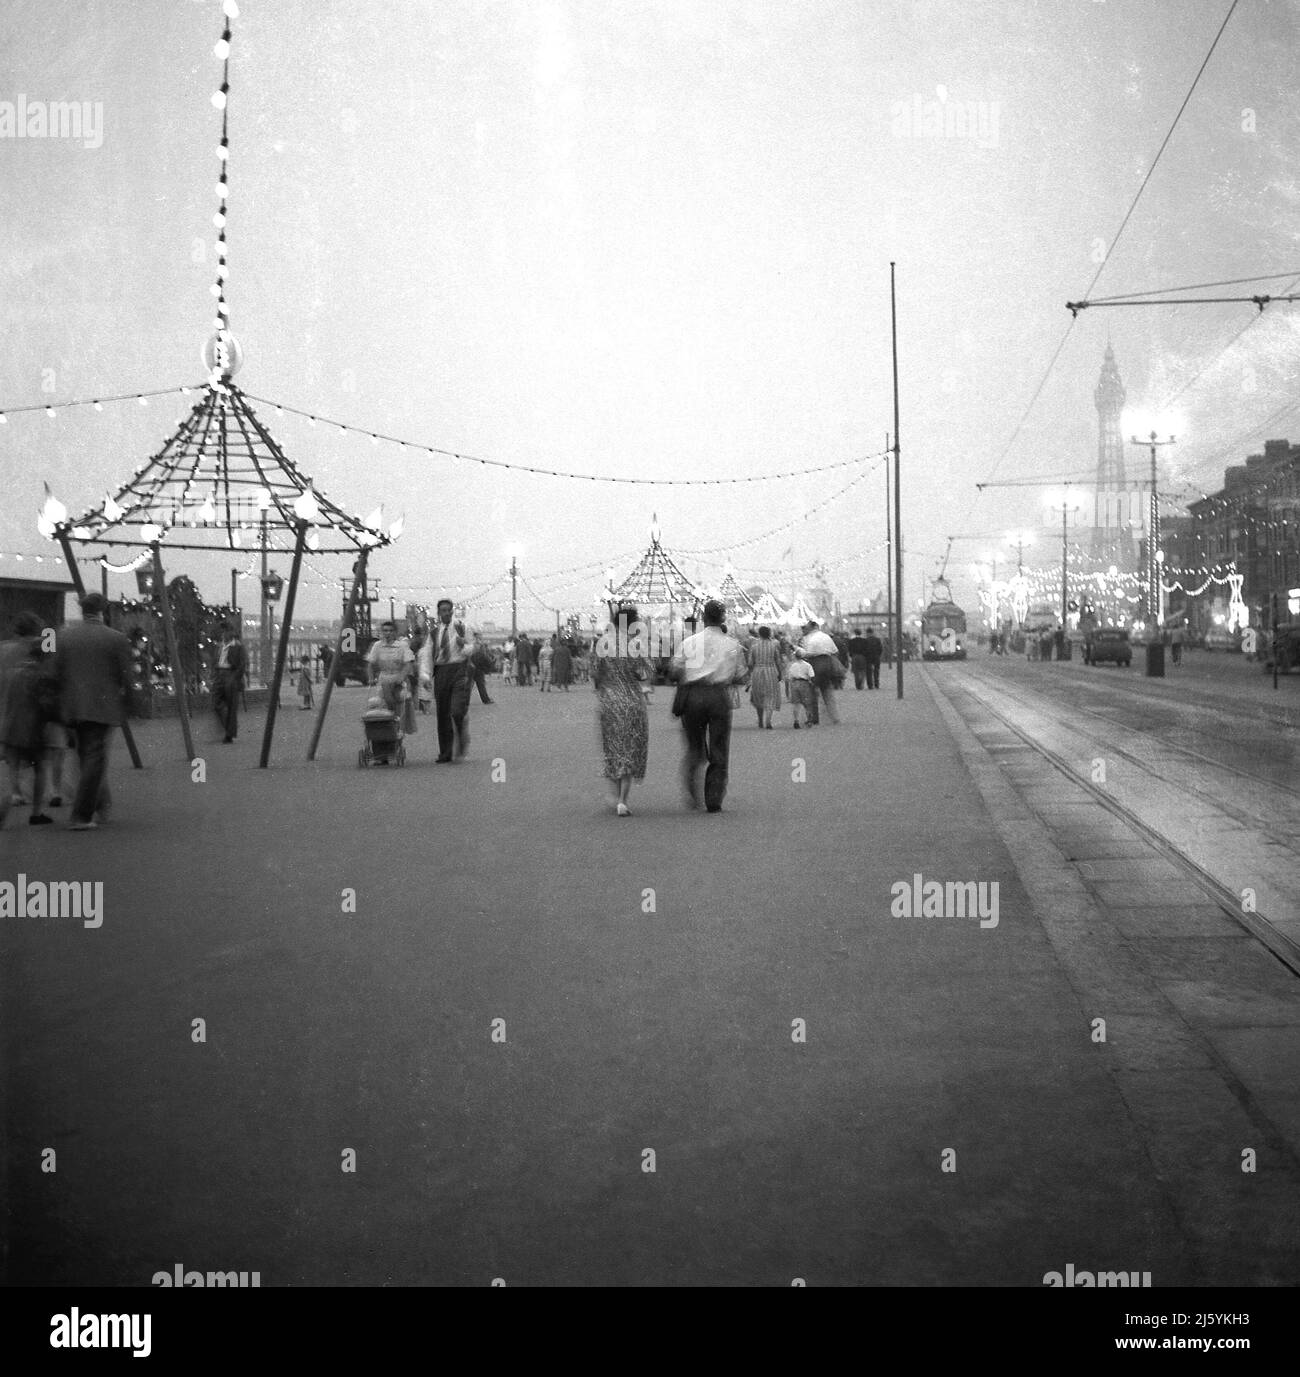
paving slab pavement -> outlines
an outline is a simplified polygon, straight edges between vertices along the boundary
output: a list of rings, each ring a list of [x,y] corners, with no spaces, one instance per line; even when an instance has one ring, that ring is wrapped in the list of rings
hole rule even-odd
[[[470,758],[438,767],[431,722],[410,740],[407,769],[356,769],[361,692],[340,691],[317,763],[302,759],[309,715],[285,712],[271,772],[255,769],[258,718],[226,749],[200,724],[208,779],[193,784],[170,722],[141,724],[147,771],[114,766],[115,822],[98,833],[7,827],[0,875],[104,881],[105,919],[95,931],[64,920],[2,920],[7,1281],[143,1285],[160,1268],[260,1269],[264,1284],[674,1285],[845,1284],[1034,1285],[1066,1264],[1153,1271],[1155,1283],[1277,1281],[1279,1254],[1222,1247],[1191,1219],[1187,1200],[1213,1182],[1162,1166],[1151,1145],[1198,1161],[1209,1154],[1199,1096],[1223,1110],[1221,1158],[1241,1135],[1219,1067],[1141,1100],[1123,1067],[1202,1070],[1213,1013],[1192,1027],[1127,950],[1098,952],[1085,930],[1083,880],[1036,901],[972,767],[970,749],[910,669],[908,697],[847,692],[841,727],[760,732],[737,713],[727,812],[688,815],[678,793],[679,733],[662,690],[652,705],[651,776],[633,792],[634,818],[614,818],[598,775],[593,696],[501,689],[494,707],[473,706]],[[914,877],[998,885],[998,920],[893,917],[893,887]],[[1240,1236],[1282,1226],[1277,1199],[1233,1178],[1214,1217]],[[1295,1186],[1294,1161],[1275,1140],[1262,1153],[1266,1179]],[[1181,968],[1171,988],[1204,999],[1201,968]],[[1122,1042],[1094,1043],[1090,1021],[1102,1008]],[[1024,800],[1007,814],[1041,826]]]

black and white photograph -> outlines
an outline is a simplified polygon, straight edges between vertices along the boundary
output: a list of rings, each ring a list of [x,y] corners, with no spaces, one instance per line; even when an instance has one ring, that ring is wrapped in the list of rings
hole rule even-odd
[[[175,1361],[207,1343],[150,1328],[150,1307],[237,1333],[252,1292],[348,1288],[377,1320],[411,1288],[855,1288],[884,1334],[920,1295],[1035,1291],[1015,1303],[1054,1328],[1105,1300],[1089,1352],[1250,1348],[1250,1305],[1300,1280],[1300,0],[0,0],[0,1282],[50,1298],[29,1325],[43,1350],[114,1348]]]

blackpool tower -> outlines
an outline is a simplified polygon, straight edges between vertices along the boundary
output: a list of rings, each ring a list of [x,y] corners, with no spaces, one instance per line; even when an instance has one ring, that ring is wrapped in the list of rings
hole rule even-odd
[[[1121,417],[1126,395],[1112,349],[1108,342],[1099,379],[1094,394],[1099,426],[1092,548],[1093,557],[1127,567],[1137,555],[1137,531],[1142,522],[1141,491],[1129,491],[1125,468],[1125,449],[1121,426]]]

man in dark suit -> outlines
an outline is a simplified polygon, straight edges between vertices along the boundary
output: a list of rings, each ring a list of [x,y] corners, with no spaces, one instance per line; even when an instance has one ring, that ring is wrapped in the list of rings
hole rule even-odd
[[[81,597],[82,622],[57,630],[54,665],[59,684],[62,720],[73,736],[80,764],[80,777],[71,812],[71,829],[88,830],[107,820],[111,799],[106,777],[108,741],[113,727],[122,725],[132,701],[132,659],[129,638],[104,624],[103,616],[108,604],[101,594],[90,593]]]
[[[433,683],[439,745],[439,753],[435,763],[447,763],[453,760],[453,745],[457,757],[463,757],[469,744],[468,713],[472,671],[463,623],[452,623],[453,603],[449,598],[437,603],[437,620],[431,628]]]
[[[222,621],[219,630],[221,642],[214,673],[212,704],[223,729],[223,744],[232,743],[237,735],[239,700],[246,672],[246,650],[229,621]]]
[[[856,690],[861,691],[868,678],[867,671],[867,638],[858,632],[848,639],[847,646]]]
[[[864,654],[868,689],[880,689],[880,667],[884,646],[874,627],[869,627],[863,639],[866,647]]]

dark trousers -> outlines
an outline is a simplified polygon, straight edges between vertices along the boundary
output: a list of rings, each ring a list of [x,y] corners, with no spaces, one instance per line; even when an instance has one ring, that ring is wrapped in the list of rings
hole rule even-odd
[[[809,661],[814,670],[814,711],[810,719],[815,723],[820,723],[820,708],[818,698],[825,707],[828,719],[835,723],[838,719],[833,695],[835,684],[831,666],[834,657],[827,655],[814,655]]]
[[[452,756],[457,729],[463,729],[469,707],[469,680],[464,661],[434,667],[434,694],[440,757]]]
[[[686,753],[683,765],[684,785],[690,797],[697,800],[696,777],[701,765],[707,765],[704,783],[704,801],[707,809],[721,808],[727,785],[732,712],[729,688],[722,684],[687,685],[685,706],[681,718],[686,740]]]
[[[856,690],[860,691],[864,688],[864,683],[868,683],[868,664],[866,658],[860,655],[852,655],[851,660],[851,666]]]
[[[868,659],[865,664],[868,689],[880,689],[880,659]]]
[[[113,728],[108,724],[93,722],[78,722],[71,727],[79,762],[80,776],[71,811],[71,820],[75,822],[90,822],[97,811],[106,811],[112,802],[106,778],[108,738]]]
[[[212,704],[222,728],[225,736],[232,739],[237,736],[238,722],[238,707],[240,683],[238,676],[219,670],[216,674],[213,687]]]
[[[532,667],[531,662],[520,659],[517,662],[516,674],[517,686],[531,686],[532,680]]]
[[[474,666],[473,670],[474,680],[481,702],[486,704],[492,701],[489,696],[487,690],[484,670],[478,666]]]

